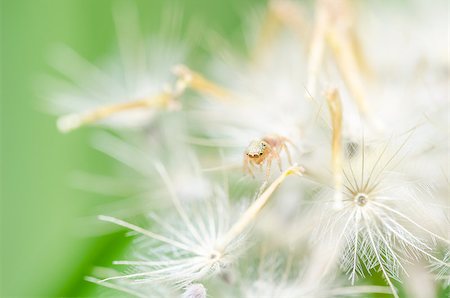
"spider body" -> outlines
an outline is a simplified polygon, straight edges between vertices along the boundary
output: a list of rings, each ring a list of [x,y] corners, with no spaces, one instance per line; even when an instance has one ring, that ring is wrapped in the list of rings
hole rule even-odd
[[[249,160],[250,161],[254,164],[259,165],[264,161],[271,152],[271,147],[266,141],[262,140],[252,140],[246,149],[245,153]]]
[[[278,163],[281,172],[282,168],[280,156],[281,151],[285,151],[288,158],[289,163],[292,164],[290,153],[288,148],[286,144],[291,142],[286,138],[281,136],[275,135],[271,135],[260,139],[252,140],[247,147],[245,151],[244,158],[244,172],[249,174],[254,177],[254,174],[252,168],[258,165],[261,169],[264,165],[266,168],[266,181],[270,178],[270,174],[271,165],[274,158]]]

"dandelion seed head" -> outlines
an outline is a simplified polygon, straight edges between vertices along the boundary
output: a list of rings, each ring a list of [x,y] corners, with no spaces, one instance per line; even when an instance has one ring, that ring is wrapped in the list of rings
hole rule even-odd
[[[402,174],[400,164],[408,161],[404,149],[409,137],[405,137],[396,148],[390,148],[394,144],[387,144],[375,149],[362,143],[360,152],[347,161],[343,169],[344,180],[343,195],[343,204],[340,210],[330,208],[320,216],[324,224],[322,233],[329,233],[339,243],[333,255],[340,258],[340,264],[344,271],[348,273],[353,284],[356,279],[357,275],[364,276],[363,268],[370,270],[379,268],[394,292],[397,292],[390,279],[400,280],[400,272],[407,274],[405,264],[413,260],[417,261],[423,257],[433,262],[443,263],[432,253],[437,239],[444,243],[448,242],[434,226],[430,227],[419,220],[419,214],[424,218],[433,219],[433,208],[421,203],[420,197],[431,194],[417,189],[415,184],[409,180],[408,175]],[[326,195],[327,199],[331,196],[331,192]],[[331,256],[329,265],[334,262]]]
[[[116,265],[132,266],[137,273],[126,274],[117,276],[109,279],[129,279],[139,283],[159,283],[169,285],[179,289],[187,286],[195,281],[220,273],[231,265],[237,257],[238,250],[241,248],[243,237],[234,239],[224,247],[220,245],[222,238],[230,226],[230,211],[227,207],[226,198],[218,196],[212,201],[195,202],[195,206],[182,206],[176,194],[172,194],[173,203],[178,215],[171,223],[168,218],[163,219],[155,215],[151,216],[161,228],[161,232],[148,231],[132,224],[110,217],[101,216],[102,220],[112,222],[141,234],[133,250],[139,260],[133,261],[115,261]]]

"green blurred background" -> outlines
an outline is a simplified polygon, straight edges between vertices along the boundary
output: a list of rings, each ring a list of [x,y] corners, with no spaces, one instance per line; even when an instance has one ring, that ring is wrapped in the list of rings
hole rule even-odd
[[[73,189],[68,184],[70,174],[78,170],[100,173],[112,172],[113,162],[89,147],[89,129],[83,129],[67,135],[59,134],[55,127],[55,118],[45,113],[41,108],[44,101],[37,91],[40,75],[51,73],[48,56],[54,44],[65,43],[93,62],[112,53],[117,44],[112,14],[113,1],[107,0],[1,0],[1,195],[1,297],[25,297],[95,296],[95,286],[83,281],[83,277],[90,272],[92,266],[110,263],[114,255],[124,248],[124,238],[122,233],[99,237],[81,237],[77,232],[81,217],[89,213],[89,208],[99,203],[99,198],[95,195]],[[208,24],[209,29],[213,29],[227,37],[239,36],[243,12],[257,1],[211,1],[207,0],[187,1],[149,1],[134,1],[139,9],[142,30],[147,34],[157,33],[160,28],[162,11],[171,6],[181,6],[185,24],[195,19]]]

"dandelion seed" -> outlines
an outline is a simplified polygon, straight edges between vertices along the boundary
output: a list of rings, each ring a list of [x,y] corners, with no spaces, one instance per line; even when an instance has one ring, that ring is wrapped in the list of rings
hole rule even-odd
[[[95,267],[92,274],[98,277],[89,276],[85,278],[86,281],[97,284],[97,285],[127,294],[136,297],[141,298],[148,297],[148,294],[151,292],[153,297],[173,297],[177,294],[169,288],[159,285],[156,287],[150,286],[152,285],[137,284],[125,279],[119,280],[104,281],[101,279],[116,275],[119,273],[111,268]]]
[[[210,82],[197,73],[193,72],[184,65],[179,65],[174,68],[174,73],[179,77],[174,86],[175,87],[166,86],[165,90],[159,94],[151,97],[115,104],[107,105],[85,112],[78,114],[70,114],[59,118],[57,122],[58,129],[62,132],[69,132],[82,126],[88,124],[107,118],[114,114],[136,109],[158,109],[173,110],[179,108],[178,98],[182,96],[188,86],[190,86],[194,89],[212,95],[217,98],[230,98],[229,93],[221,88]]]
[[[433,260],[431,266],[432,272],[436,273],[436,278],[439,280],[443,281],[444,285],[448,287],[449,285],[450,287],[450,252],[448,251],[447,251],[444,256],[442,262]]]
[[[378,149],[365,150],[365,144],[361,145],[360,159],[349,159],[343,169],[345,180],[343,186],[343,205],[341,209],[330,212],[323,232],[338,235],[338,242],[344,242],[344,247],[338,246],[334,253],[341,251],[341,266],[349,275],[350,280],[354,283],[357,275],[363,275],[362,265],[369,270],[379,268],[382,272],[395,297],[399,297],[391,279],[399,279],[399,272],[407,273],[403,263],[416,260],[423,256],[444,266],[449,266],[434,256],[432,239],[437,239],[448,245],[449,240],[426,228],[415,219],[418,213],[426,215],[426,204],[422,204],[414,188],[405,181],[401,180],[402,176],[393,172],[398,166],[399,157],[410,136],[408,136],[392,154],[388,154],[388,144]]]
[[[52,110],[56,113],[66,115],[59,118],[57,125],[61,132],[68,132],[86,124],[92,123],[105,119],[102,124],[118,127],[139,127],[152,121],[155,110],[166,109],[172,110],[180,108],[171,88],[166,88],[171,81],[170,67],[184,60],[187,50],[186,43],[170,41],[178,39],[177,26],[182,16],[174,11],[166,15],[166,19],[173,30],[162,38],[154,38],[151,48],[147,48],[146,43],[139,29],[137,8],[130,2],[119,2],[115,8],[114,13],[119,51],[114,60],[100,68],[90,63],[70,48],[63,46],[56,48],[52,63],[56,70],[67,77],[71,84],[53,79],[53,92],[50,96]],[[65,88],[65,92],[54,92],[60,89]]]
[[[370,293],[383,293],[390,294],[390,290],[386,287],[369,286],[341,287],[341,281],[333,282],[329,280],[310,278],[312,272],[308,271],[308,267],[298,260],[290,253],[286,256],[280,253],[262,253],[259,260],[258,269],[257,273],[247,271],[241,286],[239,297],[253,298],[264,297],[281,297],[285,298],[308,297],[341,297],[346,295],[359,296],[363,297]]]
[[[185,287],[193,282],[218,273],[231,264],[236,258],[237,251],[242,245],[244,233],[255,219],[266,204],[274,192],[284,180],[288,176],[292,174],[301,174],[299,167],[292,167],[283,172],[240,217],[235,224],[231,225],[229,211],[222,205],[227,198],[216,199],[215,206],[207,203],[207,209],[203,214],[197,210],[189,216],[185,208],[181,205],[180,200],[174,190],[166,171],[161,165],[156,165],[170,192],[173,204],[186,231],[181,231],[179,226],[174,226],[160,220],[157,221],[171,236],[165,236],[110,216],[99,216],[99,219],[108,222],[127,228],[160,243],[159,247],[153,250],[163,252],[158,261],[143,260],[139,261],[115,261],[116,265],[129,265],[138,266],[142,269],[137,273],[106,278],[102,281],[108,281],[118,279],[131,279],[139,283],[167,283],[179,288]]]
[[[205,287],[201,284],[194,284],[187,286],[185,291],[182,296],[182,298],[205,298],[207,297],[207,293]]]

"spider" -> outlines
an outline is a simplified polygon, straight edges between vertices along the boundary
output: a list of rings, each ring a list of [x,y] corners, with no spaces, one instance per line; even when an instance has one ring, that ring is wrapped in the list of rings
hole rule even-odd
[[[289,163],[292,164],[291,156],[288,148],[286,144],[289,143],[294,146],[294,145],[290,140],[285,137],[276,135],[265,136],[261,139],[252,140],[248,146],[245,151],[243,163],[244,171],[245,173],[249,173],[252,177],[256,177],[255,176],[252,170],[252,166],[259,166],[262,168],[265,162],[266,170],[266,182],[270,177],[270,173],[272,161],[276,159],[281,172],[282,166],[280,156],[281,151],[284,150],[286,153]]]

